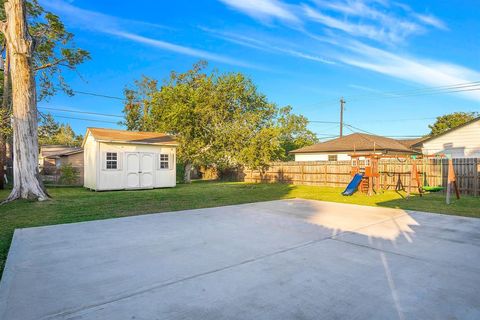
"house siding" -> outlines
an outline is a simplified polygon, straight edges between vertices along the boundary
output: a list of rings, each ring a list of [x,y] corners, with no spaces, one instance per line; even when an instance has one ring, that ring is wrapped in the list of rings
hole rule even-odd
[[[480,157],[480,120],[479,120],[442,135],[429,141],[424,142],[422,148],[422,153],[426,155],[443,154],[451,155],[454,158],[467,158]]]
[[[351,158],[348,154],[344,153],[337,153],[331,152],[329,153],[311,153],[295,154],[295,161],[299,162],[302,161],[328,161],[328,156],[331,155],[337,155],[337,161],[346,161],[351,160]]]
[[[84,187],[91,189],[96,189],[96,182],[97,172],[96,168],[97,158],[97,143],[91,134],[87,133],[87,136],[85,140],[84,149]]]

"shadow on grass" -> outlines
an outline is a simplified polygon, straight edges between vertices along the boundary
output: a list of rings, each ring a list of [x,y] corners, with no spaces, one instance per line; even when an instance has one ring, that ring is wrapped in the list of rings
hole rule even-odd
[[[377,205],[385,207],[419,211],[455,215],[480,218],[480,198],[469,196],[462,196],[461,199],[453,200],[450,205],[446,205],[445,194],[441,193],[428,193],[421,196],[418,194],[414,194],[407,198],[395,199],[377,202]]]

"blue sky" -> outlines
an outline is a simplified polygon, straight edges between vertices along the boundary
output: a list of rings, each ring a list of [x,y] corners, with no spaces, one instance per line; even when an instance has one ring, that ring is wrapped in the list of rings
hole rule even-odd
[[[77,46],[91,51],[92,59],[79,67],[77,72],[65,72],[65,76],[74,90],[121,97],[125,87],[144,74],[162,80],[171,70],[184,71],[201,58],[209,61],[210,67],[225,71],[240,71],[250,76],[269,100],[280,105],[291,105],[294,111],[316,121],[339,121],[339,97],[344,96],[346,100],[345,122],[368,132],[390,136],[424,135],[428,132],[427,126],[436,116],[455,111],[480,111],[480,90],[444,94],[412,95],[404,97],[384,92],[397,92],[480,81],[480,11],[476,0],[449,1],[331,0],[278,1],[274,0],[136,1],[81,1],[41,0],[41,5],[59,15],[75,36]],[[38,107],[64,109],[121,115],[122,101],[80,94],[70,97],[60,94],[47,101],[41,101]],[[71,124],[75,131],[82,134],[88,126],[120,128],[115,123],[119,118],[41,109],[55,115],[59,121]],[[338,125],[334,123],[311,123],[310,128],[323,138],[338,134]],[[68,119],[64,117],[73,117],[106,122]]]

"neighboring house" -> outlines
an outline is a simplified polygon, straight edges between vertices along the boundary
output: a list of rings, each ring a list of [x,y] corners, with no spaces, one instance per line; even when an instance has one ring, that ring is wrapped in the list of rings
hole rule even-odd
[[[291,151],[295,156],[295,161],[335,161],[350,160],[352,154],[361,155],[375,154],[392,155],[410,155],[419,153],[412,148],[412,144],[418,142],[418,139],[404,140],[397,140],[380,136],[361,133],[353,133],[348,135],[321,143],[315,144]]]
[[[81,148],[62,145],[43,145],[40,147],[39,160],[39,164],[40,170],[42,174],[53,174],[58,167],[56,159],[59,156],[63,154],[67,154],[70,152],[74,153],[83,149]],[[78,165],[83,167],[83,161]]]
[[[451,158],[461,158],[480,157],[480,116],[464,124],[440,134],[426,139],[414,145],[414,147],[421,149],[422,153],[426,155],[444,154],[453,156]]]
[[[176,183],[176,151],[177,143],[174,137],[166,134],[150,132],[138,132],[97,128],[88,128],[82,146],[84,150],[84,187],[97,191],[106,190],[139,189],[166,187],[174,187]]]
[[[55,170],[46,170],[55,176],[53,180],[57,182],[60,178],[61,174],[60,170],[62,166],[69,164],[76,170],[78,177],[77,181],[73,184],[83,185],[84,179],[84,153],[82,148],[78,147],[70,150],[64,151],[46,156],[44,157],[45,162],[50,163],[53,161],[55,166]]]

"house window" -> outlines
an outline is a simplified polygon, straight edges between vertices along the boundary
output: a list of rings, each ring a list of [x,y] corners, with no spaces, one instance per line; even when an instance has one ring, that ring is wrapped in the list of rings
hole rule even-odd
[[[107,152],[106,155],[106,169],[116,170],[118,167],[118,160],[117,153],[115,152]]]
[[[169,155],[167,154],[160,154],[160,169],[168,169],[169,167]]]
[[[328,161],[336,161],[338,160],[338,156],[336,155],[328,155]]]

